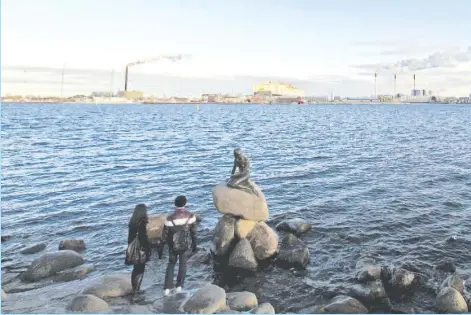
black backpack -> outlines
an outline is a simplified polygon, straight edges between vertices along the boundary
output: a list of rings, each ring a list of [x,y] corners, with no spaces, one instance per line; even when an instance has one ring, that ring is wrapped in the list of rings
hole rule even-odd
[[[191,237],[190,232],[188,226],[188,221],[189,221],[191,217],[189,217],[184,225],[180,226],[175,225],[175,224],[172,219],[171,221],[174,227],[174,233],[172,239],[173,246],[172,250],[175,252],[183,252],[189,249],[191,244]]]

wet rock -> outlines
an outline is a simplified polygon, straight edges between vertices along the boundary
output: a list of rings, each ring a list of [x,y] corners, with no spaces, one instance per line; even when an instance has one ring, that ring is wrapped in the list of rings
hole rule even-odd
[[[225,181],[222,182],[215,187],[212,192],[214,205],[219,212],[223,214],[230,214],[237,217],[241,217],[247,220],[260,221],[265,221],[268,219],[269,215],[268,207],[263,193],[256,184],[249,180],[257,192],[258,196],[238,189],[234,189],[227,186]]]
[[[278,248],[278,244],[279,238],[275,231],[268,226],[265,222],[258,222],[252,230],[247,237],[251,245],[255,255],[256,259],[260,260],[264,260],[269,258],[273,256]]]
[[[364,314],[368,313],[368,309],[359,301],[351,297],[343,295],[340,295],[336,297],[320,311],[320,313],[345,314]]]
[[[252,271],[256,271],[258,267],[258,264],[251,246],[250,242],[246,239],[241,239],[236,246],[232,252],[229,259],[229,266],[233,267],[247,270]]]
[[[2,243],[7,241],[11,239],[11,236],[9,235],[3,235],[5,236],[1,236],[1,241]]]
[[[235,314],[244,313],[242,312],[236,311],[229,308],[225,308],[225,309],[220,310],[215,313],[216,314]]]
[[[77,280],[81,280],[85,278],[87,274],[91,273],[91,272],[95,271],[95,266],[92,264],[87,264],[85,265],[79,266],[75,268],[67,269],[56,274],[53,279],[54,282],[64,282]]]
[[[242,292],[237,292],[227,293],[227,303],[230,309],[238,311],[248,311],[258,306],[258,302],[257,298],[254,293],[249,292],[246,291]]]
[[[357,262],[356,267],[356,278],[359,282],[364,283],[381,279],[381,272],[382,270],[380,266],[376,264],[375,260],[371,258],[362,258]]]
[[[6,293],[17,293],[29,291],[38,289],[43,287],[47,285],[49,283],[44,282],[40,282],[26,283],[22,282],[18,277],[16,280],[9,283],[4,286],[3,289]]]
[[[413,287],[417,282],[418,279],[414,273],[404,269],[400,268],[398,269],[393,271],[391,279],[390,278],[389,284],[394,291],[399,292],[404,292],[409,290],[413,288]]]
[[[306,245],[292,234],[286,234],[281,243],[280,249],[277,258],[277,262],[281,267],[288,268],[294,267],[297,268],[304,269],[307,265],[309,261],[309,251]]]
[[[231,215],[223,215],[218,222],[215,228],[214,234],[213,243],[215,247],[215,252],[217,256],[222,256],[228,253],[229,248],[230,248],[235,236],[235,226],[236,218]]]
[[[1,300],[2,302],[6,300],[7,298],[7,296],[3,289],[2,288],[2,293]]]
[[[438,295],[437,294],[436,305],[438,310],[443,313],[464,313],[468,312],[468,307],[466,302],[461,294],[456,290],[450,287],[447,287],[442,289]]]
[[[190,256],[188,260],[188,266],[195,267],[201,265],[206,265],[210,264],[211,260],[211,256],[210,252],[206,249],[205,248],[201,248],[195,253]]]
[[[247,220],[243,219],[239,219],[236,223],[235,230],[235,234],[239,239],[246,238],[256,225],[258,221]]]
[[[452,273],[456,272],[456,267],[454,263],[450,260],[441,260],[443,261],[439,261],[435,267],[436,269],[444,272],[448,272]]]
[[[440,287],[440,291],[445,288],[448,287],[454,288],[456,290],[462,294],[464,293],[465,288],[464,283],[466,282],[459,277],[459,276],[454,274],[447,277],[443,282]]]
[[[183,306],[183,308],[186,313],[201,314],[213,314],[219,311],[227,308],[226,299],[226,295],[225,291],[221,288],[215,285],[211,284],[207,284],[202,287],[192,296],[189,299]]]
[[[86,248],[84,241],[80,239],[70,239],[68,240],[64,240],[59,243],[59,250],[72,250],[77,252],[81,252],[85,250]]]
[[[101,299],[95,296],[91,295],[80,295],[75,297],[72,301],[69,302],[66,308],[69,311],[83,313],[97,313],[101,314],[109,312],[109,308],[108,303]]]
[[[84,260],[81,255],[80,255],[74,251],[68,250],[63,250],[44,254],[39,258],[34,260],[28,268],[20,277],[23,281],[34,282],[47,277],[51,276],[60,271],[78,266],[84,263]]]
[[[104,276],[100,278],[94,283],[84,290],[82,294],[89,294],[94,295],[100,298],[115,297],[125,296],[132,293],[131,276],[130,274],[123,274],[121,275],[110,275]]]
[[[269,303],[263,303],[251,311],[252,314],[275,314],[275,310],[273,306]]]
[[[166,219],[166,215],[151,215],[153,216],[149,216],[149,222],[147,225],[147,229],[148,237],[151,243],[155,243],[159,241],[161,238],[164,227],[164,224]]]
[[[2,284],[3,285],[5,285],[10,283],[18,279],[18,275],[19,277],[20,273],[11,273],[7,272],[7,273],[2,274],[2,280],[1,278]]]
[[[197,213],[194,213],[194,214],[196,218],[196,222],[202,222],[203,219],[201,214]]]
[[[364,284],[357,284],[352,287],[351,295],[361,301],[371,309],[378,310],[388,310],[391,308],[391,304],[381,280],[377,280]]]
[[[295,235],[298,236],[298,237],[312,229],[312,224],[309,223],[302,219],[298,218],[293,218],[295,219],[291,219],[280,222],[276,227],[276,230],[286,231]]]
[[[25,255],[38,253],[46,248],[46,244],[44,243],[39,243],[41,244],[37,244],[30,247],[28,247],[20,251],[21,254],[25,254]]]

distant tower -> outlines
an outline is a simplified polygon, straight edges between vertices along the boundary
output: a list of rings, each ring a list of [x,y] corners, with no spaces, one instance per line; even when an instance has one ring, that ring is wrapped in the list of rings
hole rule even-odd
[[[414,83],[412,84],[414,84],[413,88],[415,91],[416,87],[416,76],[414,72],[413,79]]]
[[[396,82],[397,76],[398,75],[394,74],[394,98],[395,98],[397,94],[396,91],[397,93],[396,89],[396,85],[397,81]]]
[[[375,91],[374,96],[376,100],[377,96],[377,73],[375,73],[375,82],[374,80],[375,88],[374,86]]]

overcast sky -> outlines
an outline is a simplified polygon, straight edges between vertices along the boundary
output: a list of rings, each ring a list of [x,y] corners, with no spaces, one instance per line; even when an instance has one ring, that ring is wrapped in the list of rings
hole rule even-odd
[[[186,54],[185,58],[174,63],[164,60],[130,67],[129,88],[157,95],[197,95],[211,92],[251,94],[253,84],[265,80],[286,81],[306,90],[308,95],[326,95],[333,92],[337,95],[368,96],[374,94],[374,73],[378,71],[378,94],[389,94],[394,92],[393,76],[397,73],[397,92],[409,93],[413,86],[413,73],[416,73],[416,86],[443,95],[468,96],[471,92],[471,0],[354,0],[256,0],[161,1],[157,0],[2,0],[1,22],[2,94],[45,94],[58,95],[61,91],[61,74],[64,67],[64,94],[67,95],[114,89],[123,89],[125,64],[165,54]]]

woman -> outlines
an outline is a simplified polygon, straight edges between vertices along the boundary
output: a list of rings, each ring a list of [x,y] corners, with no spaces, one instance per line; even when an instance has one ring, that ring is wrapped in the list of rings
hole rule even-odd
[[[151,250],[149,241],[147,233],[147,226],[148,222],[147,207],[145,204],[140,204],[135,207],[134,212],[129,222],[128,245],[133,241],[137,234],[138,235],[140,244],[142,248],[146,253],[146,261],[148,261],[151,254]],[[145,267],[145,261],[144,263],[134,264],[131,278],[131,282],[134,293],[139,291]]]

